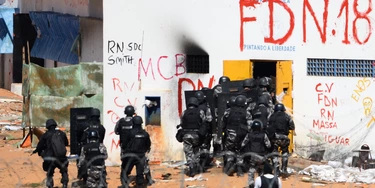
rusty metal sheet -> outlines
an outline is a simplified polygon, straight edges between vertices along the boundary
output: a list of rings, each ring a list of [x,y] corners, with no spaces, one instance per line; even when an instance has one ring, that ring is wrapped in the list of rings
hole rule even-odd
[[[68,66],[64,67],[52,68],[47,68],[41,67],[35,64],[30,64],[29,74],[29,78],[30,86],[29,94],[33,95],[42,96],[48,96],[71,97],[78,96],[82,94],[83,90],[81,83],[81,66],[77,65]]]
[[[91,95],[103,93],[103,67],[102,63],[82,63],[80,64],[81,68],[81,84],[83,87],[83,93],[87,95]]]
[[[55,68],[44,68],[34,64],[23,65],[23,91],[22,93],[24,97],[23,114],[23,126],[41,127],[45,126],[45,121],[50,118],[54,118],[59,124],[59,126],[66,127],[70,127],[70,108],[87,107],[94,107],[99,109],[103,109],[103,82],[102,63],[80,63],[82,64]],[[103,111],[102,113],[101,119],[103,116]]]

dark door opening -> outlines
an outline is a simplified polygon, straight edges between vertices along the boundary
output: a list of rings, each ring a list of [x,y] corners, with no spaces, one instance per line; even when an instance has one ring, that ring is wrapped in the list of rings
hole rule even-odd
[[[276,65],[277,61],[253,61],[253,78],[255,79],[263,77],[276,77]]]

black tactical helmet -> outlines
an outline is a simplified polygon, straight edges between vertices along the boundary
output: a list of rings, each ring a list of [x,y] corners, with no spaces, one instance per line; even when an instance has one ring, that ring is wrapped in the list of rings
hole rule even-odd
[[[89,140],[94,139],[98,139],[99,137],[98,131],[94,130],[90,130],[88,133],[88,138]]]
[[[46,128],[48,129],[53,127],[57,127],[57,123],[56,122],[54,119],[48,119],[46,122]]]
[[[221,84],[225,82],[229,82],[230,80],[230,78],[226,76],[223,76],[219,78],[219,84]]]
[[[135,116],[132,118],[134,125],[142,125],[143,123],[143,119],[139,116]]]
[[[204,91],[205,90],[209,90],[211,88],[205,87],[204,87],[200,90]]]
[[[269,95],[265,94],[262,94],[258,99],[258,104],[261,104],[268,105],[268,104],[270,100]]]
[[[197,98],[195,97],[190,97],[188,100],[188,104],[187,102],[188,107],[192,106],[196,106],[196,108],[199,104],[199,102]]]
[[[286,111],[285,106],[283,104],[279,103],[275,105],[274,110],[275,111]]]
[[[236,105],[236,96],[232,96],[232,98],[231,96],[228,102],[227,100],[227,107],[229,108]]]
[[[248,78],[250,79],[245,79],[243,82],[243,87],[246,88],[244,87],[254,88],[255,86],[255,80],[252,78]]]
[[[133,106],[131,105],[129,105],[125,107],[124,111],[125,115],[129,116],[133,116],[135,112],[135,110]]]
[[[361,150],[370,150],[370,147],[366,144],[364,144],[361,146]]]
[[[235,105],[239,107],[245,107],[247,104],[247,99],[244,95],[240,95],[238,96],[237,96],[235,101]]]
[[[93,108],[91,112],[91,117],[100,117],[100,110],[96,108]]]
[[[269,85],[269,83],[266,77],[262,77],[264,78],[260,78],[258,85],[261,87],[268,87]]]
[[[263,125],[261,121],[257,119],[255,119],[252,123],[251,129],[252,129],[256,131],[258,131],[262,129],[263,127]]]
[[[197,98],[199,103],[200,103],[204,102],[206,97],[204,93],[201,91],[197,91],[196,93],[195,91],[194,97]]]

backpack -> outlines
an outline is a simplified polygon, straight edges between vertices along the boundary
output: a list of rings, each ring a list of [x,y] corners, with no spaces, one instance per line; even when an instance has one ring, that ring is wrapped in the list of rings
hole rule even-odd
[[[65,145],[65,143],[63,139],[63,133],[61,131],[57,131],[52,135],[51,142],[50,140],[51,144],[52,153],[54,157],[62,157],[66,156],[67,151]]]

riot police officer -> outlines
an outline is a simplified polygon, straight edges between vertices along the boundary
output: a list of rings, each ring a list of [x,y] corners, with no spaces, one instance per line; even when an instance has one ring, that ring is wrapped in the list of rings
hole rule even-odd
[[[274,150],[277,151],[279,147],[282,153],[282,165],[281,169],[282,173],[287,173],[288,158],[289,152],[288,148],[290,143],[290,139],[288,137],[290,131],[295,129],[294,121],[292,119],[290,115],[285,112],[286,110],[284,105],[280,103],[275,105],[274,113],[271,116],[269,120],[269,127],[273,129],[275,132],[275,145]],[[278,158],[273,158],[273,162],[278,164]],[[278,171],[280,170],[276,169],[278,173]]]
[[[257,91],[255,80],[252,78],[248,78],[250,79],[245,79],[243,82],[243,90],[239,93],[246,95],[247,99],[248,109],[246,109],[250,112],[252,112],[256,106],[257,102],[257,98],[258,90]]]
[[[230,110],[225,112],[223,118],[224,142],[225,151],[224,162],[225,168],[224,166],[224,171],[227,175],[231,176],[237,171],[237,176],[242,176],[244,172],[242,171],[243,161],[239,152],[241,145],[241,143],[249,130],[251,124],[252,118],[250,113],[246,109],[247,105],[246,101],[246,97],[242,95],[236,96],[235,105],[236,106],[232,106]]]
[[[105,127],[101,124],[100,119],[100,110],[96,108],[93,108],[91,112],[90,120],[89,121],[85,123],[85,125],[78,129],[78,138],[80,142],[79,146],[82,147],[86,144],[88,140],[87,137],[89,132],[93,130],[98,131],[99,135],[99,143],[103,143],[106,131]],[[78,170],[78,179],[82,179],[83,177],[84,182],[87,178],[87,169],[85,166],[81,166]]]
[[[107,187],[106,176],[106,172],[105,161],[108,157],[107,150],[104,144],[99,142],[99,136],[97,130],[90,130],[88,133],[88,143],[82,147],[80,158],[78,165],[78,167],[87,166],[87,179],[85,183],[87,187],[93,188],[100,187]]]
[[[273,108],[272,97],[270,93],[269,94],[270,84],[269,79],[265,78],[267,77],[263,77],[259,79],[259,83],[258,83],[260,91],[259,95],[260,95],[264,94],[269,95],[269,103],[268,101],[269,106]]]
[[[230,111],[231,107],[234,107],[235,105],[236,96],[231,96],[229,100],[227,102],[226,108],[227,106],[226,111]]]
[[[214,95],[213,93],[215,108],[215,112],[217,118],[218,116],[217,117],[218,112],[217,110],[218,104],[218,94],[221,93],[222,93],[222,88],[221,84],[226,82],[230,82],[230,78],[226,76],[223,76],[219,78],[219,84],[217,85],[213,88],[214,90]]]
[[[83,132],[81,132],[82,136],[81,141],[83,147],[87,142],[87,134],[90,130],[94,130],[98,131],[99,135],[99,139],[100,143],[103,143],[106,131],[105,127],[101,124],[100,119],[100,110],[96,108],[93,108],[92,111],[90,120],[85,124],[87,125],[83,128]]]
[[[187,108],[182,114],[180,126],[181,126],[183,135],[182,134],[183,148],[187,162],[188,170],[186,175],[193,177],[197,174],[200,167],[200,163],[199,152],[201,144],[200,143],[200,139],[206,134],[204,124],[206,124],[206,115],[202,109],[198,108],[199,102],[197,98],[193,97],[188,99]]]
[[[272,113],[271,108],[267,105],[269,105],[269,96],[264,94],[258,98],[257,104],[258,103],[256,107],[253,109],[252,114],[253,119],[257,119],[261,121],[264,127],[267,127],[269,118]]]
[[[151,141],[148,133],[142,128],[143,120],[140,116],[135,116],[132,118],[133,124],[133,128],[130,132],[129,136],[124,139],[123,146],[124,144],[123,150],[125,154],[122,158],[121,171],[122,172],[121,181],[123,187],[128,187],[130,182],[129,183],[129,178],[127,172],[131,172],[132,168],[136,165],[136,186],[144,186],[144,173],[145,161],[146,163],[145,157],[146,153],[150,151],[151,147]]]
[[[130,135],[131,131],[133,128],[133,121],[132,119],[135,114],[135,110],[134,106],[130,105],[129,105],[125,107],[124,112],[124,113],[126,116],[117,121],[114,130],[115,134],[120,136],[121,158],[125,155],[124,150],[126,146],[125,144],[124,144],[126,140]],[[120,179],[123,175],[123,172],[120,173]],[[129,176],[130,172],[131,171],[127,171],[129,172],[126,172]],[[124,168],[120,169],[123,170],[124,170]]]
[[[205,94],[201,91],[197,91],[194,95],[198,100],[199,104],[198,108],[204,111],[205,112],[206,122],[204,125],[206,128],[205,132],[207,133],[203,137],[201,148],[200,155],[201,160],[200,161],[202,166],[209,166],[212,161],[212,157],[211,159],[209,151],[210,152],[212,136],[212,116],[210,107],[206,100],[206,98]]]
[[[268,138],[266,134],[262,131],[263,127],[262,122],[259,120],[255,119],[253,122],[251,127],[252,131],[247,133],[247,134],[241,145],[245,154],[245,156],[250,156],[245,158],[250,160],[249,161],[249,168],[250,166],[248,173],[248,184],[250,188],[255,186],[254,185],[254,176],[257,169],[262,165],[263,161],[263,159],[267,151],[266,148],[270,148],[271,146],[270,140]]]

